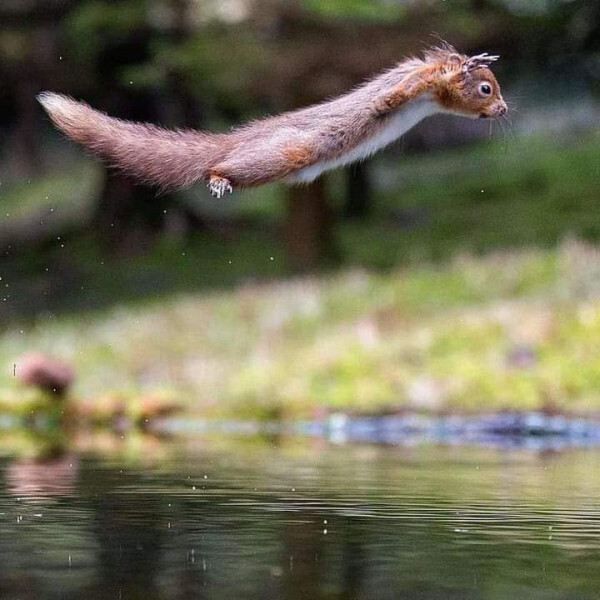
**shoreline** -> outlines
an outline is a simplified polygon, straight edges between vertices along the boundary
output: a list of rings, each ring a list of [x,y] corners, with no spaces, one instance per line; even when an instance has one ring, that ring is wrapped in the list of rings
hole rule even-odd
[[[158,433],[169,435],[191,435],[203,433],[219,433],[227,435],[275,435],[304,436],[324,439],[334,444],[357,443],[370,443],[384,445],[403,446],[430,443],[457,445],[482,445],[512,447],[527,446],[540,449],[557,449],[568,447],[600,446],[600,417],[588,418],[546,414],[538,412],[514,413],[487,414],[476,416],[448,415],[438,416],[409,413],[401,415],[361,417],[350,416],[344,413],[334,413],[325,419],[287,423],[268,423],[245,421],[198,421],[173,418],[156,425],[153,430]]]

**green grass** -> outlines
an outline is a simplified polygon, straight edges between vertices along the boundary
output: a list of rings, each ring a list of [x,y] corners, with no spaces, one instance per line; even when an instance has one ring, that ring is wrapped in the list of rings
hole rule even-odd
[[[462,252],[478,255],[497,250],[525,247],[553,248],[569,235],[591,242],[600,241],[600,214],[599,210],[600,182],[594,175],[600,161],[600,135],[594,134],[581,141],[556,142],[545,139],[516,139],[469,149],[399,160],[392,166],[384,164],[380,171],[390,183],[378,196],[378,210],[370,227],[360,224],[344,227],[341,232],[342,252],[363,265],[387,268],[409,262],[442,261]]]
[[[376,166],[382,186],[378,191],[374,215],[364,224],[341,223],[335,232],[343,260],[341,268],[298,279],[289,278],[278,233],[273,226],[281,212],[280,188],[270,187],[229,208],[232,214],[263,223],[262,228],[238,228],[229,236],[203,234],[185,241],[165,240],[143,256],[110,260],[85,238],[54,245],[43,255],[23,255],[3,263],[1,275],[7,300],[0,300],[6,327],[0,336],[0,401],[6,410],[28,409],[37,397],[22,392],[12,375],[14,363],[27,351],[44,351],[72,362],[80,375],[73,395],[80,401],[102,404],[121,398],[133,404],[150,395],[177,399],[198,415],[259,418],[298,418],[333,410],[372,411],[396,409],[472,411],[534,409],[582,412],[600,410],[600,255],[593,245],[600,233],[598,206],[600,183],[593,175],[600,155],[600,137],[592,135],[577,144],[524,140],[402,160],[393,170],[385,161]],[[341,177],[331,179],[334,196]]]
[[[356,269],[339,275],[242,286],[232,291],[199,295],[182,295],[136,307],[118,307],[105,312],[57,318],[40,318],[33,327],[8,329],[3,333],[0,353],[2,396],[5,406],[25,400],[11,374],[19,356],[33,349],[57,355],[74,364],[80,377],[74,395],[97,403],[160,394],[184,402],[191,412],[203,415],[272,418],[306,417],[324,410],[374,411],[408,407],[419,410],[557,409],[577,412],[600,409],[600,304],[596,289],[582,290],[590,274],[600,269],[600,258],[594,248],[570,241],[558,251],[536,251],[497,255],[482,259],[459,259],[442,268],[426,266],[379,275]],[[524,347],[536,356],[531,365],[523,367],[511,364],[511,353]]]
[[[52,220],[60,219],[63,215],[73,215],[79,219],[86,218],[90,213],[93,206],[93,195],[98,187],[99,177],[99,171],[93,164],[86,162],[79,165],[74,170],[34,180],[25,180],[9,187],[7,191],[1,188],[0,197],[1,202],[0,225],[0,236],[11,229],[38,217],[50,224]]]

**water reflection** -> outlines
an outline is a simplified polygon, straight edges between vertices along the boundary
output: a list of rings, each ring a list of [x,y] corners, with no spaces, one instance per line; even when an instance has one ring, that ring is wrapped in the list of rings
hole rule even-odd
[[[572,598],[595,598],[600,590],[600,578],[596,565],[600,541],[600,508],[596,505],[600,490],[600,451],[584,450],[548,454],[469,447],[418,446],[407,448],[361,446],[339,447],[299,439],[237,440],[221,436],[176,441],[103,434],[70,439],[69,450],[32,457],[31,448],[13,441],[14,449],[0,461],[3,480],[0,496],[0,598],[236,598],[331,599]]]
[[[54,456],[48,456],[41,458],[25,458],[16,460],[7,467],[5,475],[7,489],[13,494],[20,497],[35,499],[40,499],[58,496],[67,496],[75,493],[75,486],[79,469],[79,460],[77,455],[62,450]]]

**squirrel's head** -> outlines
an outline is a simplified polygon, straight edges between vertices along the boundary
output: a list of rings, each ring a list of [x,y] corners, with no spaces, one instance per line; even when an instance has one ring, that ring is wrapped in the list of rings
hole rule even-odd
[[[449,56],[443,67],[444,75],[441,79],[436,93],[438,102],[446,112],[474,118],[497,118],[503,116],[507,111],[507,105],[502,96],[498,82],[489,67],[499,58],[486,53],[468,58],[455,53]]]

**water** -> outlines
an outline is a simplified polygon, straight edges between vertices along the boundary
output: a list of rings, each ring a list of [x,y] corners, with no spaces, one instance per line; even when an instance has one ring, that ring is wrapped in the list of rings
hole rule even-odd
[[[434,599],[597,598],[600,594],[600,451],[591,449],[545,452],[462,446],[410,446],[331,445],[321,440],[202,437],[178,441],[104,435],[58,443],[41,443],[22,436],[2,440],[3,456],[0,460],[0,597],[14,599],[79,598],[210,599]]]

